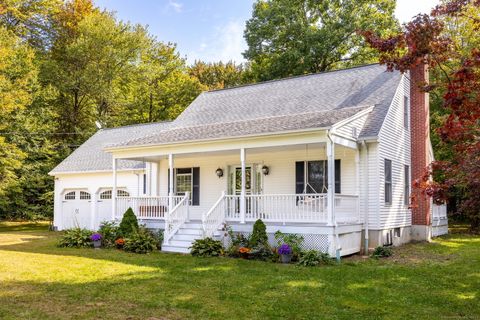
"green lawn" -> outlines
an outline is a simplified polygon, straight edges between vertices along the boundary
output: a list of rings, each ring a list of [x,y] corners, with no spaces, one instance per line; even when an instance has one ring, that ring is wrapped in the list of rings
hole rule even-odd
[[[200,258],[171,254],[156,253],[148,255],[136,255],[114,250],[68,249],[55,247],[58,234],[46,231],[47,225],[24,227],[0,224],[0,319],[182,319],[186,318],[205,319],[359,319],[480,319],[480,237],[458,234],[439,239],[430,244],[413,244],[396,249],[394,257],[386,260],[360,259],[344,259],[341,265],[311,268],[223,258]]]

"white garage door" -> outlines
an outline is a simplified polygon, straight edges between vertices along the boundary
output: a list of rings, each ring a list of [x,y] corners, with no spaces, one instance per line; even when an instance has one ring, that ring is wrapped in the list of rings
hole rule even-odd
[[[104,221],[112,221],[112,189],[104,189],[100,191],[98,198],[97,213],[97,221],[96,228]],[[119,189],[121,190],[117,190],[117,197],[128,197],[131,195],[127,191]]]
[[[86,191],[78,190],[73,190],[65,193],[63,197],[62,215],[63,219],[63,229],[67,229],[76,227],[85,228],[90,228],[91,214],[91,194]]]

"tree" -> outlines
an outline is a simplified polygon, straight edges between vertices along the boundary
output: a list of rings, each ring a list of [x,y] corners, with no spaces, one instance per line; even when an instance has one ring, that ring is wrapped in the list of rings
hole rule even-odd
[[[450,151],[443,154],[443,159],[433,163],[431,167],[425,169],[425,174],[423,178],[415,182],[415,186],[421,189],[425,195],[432,196],[436,202],[443,202],[452,197],[458,197],[458,211],[470,220],[472,230],[480,230],[480,196],[477,191],[480,185],[480,51],[476,47],[480,40],[477,35],[480,24],[480,0],[456,0],[445,2],[434,9],[430,15],[418,15],[394,36],[384,38],[372,31],[362,32],[371,46],[379,51],[381,62],[386,64],[389,70],[397,69],[403,72],[420,63],[427,63],[436,76],[434,78],[435,82],[422,88],[426,91],[442,97],[441,104],[444,115],[439,121],[436,132],[439,138],[438,143],[441,149]],[[456,23],[460,28],[452,28]]]
[[[16,183],[15,169],[21,166],[21,161],[25,154],[14,145],[7,141],[5,131],[8,129],[9,119],[12,114],[24,108],[31,103],[32,97],[31,92],[36,81],[37,74],[37,70],[33,63],[34,56],[32,50],[10,31],[3,27],[0,27],[0,55],[2,58],[0,61],[0,131],[5,133],[0,133],[0,196],[3,196],[6,190]]]
[[[55,104],[62,124],[62,130],[67,132],[92,133],[95,127],[94,122],[97,120],[109,126],[117,125],[116,118],[122,114],[121,107],[117,102],[123,98],[124,91],[129,91],[130,77],[135,71],[140,53],[145,47],[147,40],[146,30],[140,26],[133,26],[127,23],[117,22],[111,14],[100,12],[96,10],[85,10],[85,16],[81,19],[75,16],[70,19],[75,23],[68,23],[61,20],[55,24],[61,29],[57,34],[51,52],[44,64],[42,70],[42,78],[45,83],[54,86],[58,91],[58,98]],[[62,28],[65,24],[70,27],[70,31]]]
[[[238,65],[232,61],[226,62],[228,63],[218,62],[208,63],[198,60],[193,65],[188,68],[189,74],[193,77],[197,78],[204,87],[208,90],[222,89],[240,85],[245,83],[245,68],[242,64]]]
[[[57,11],[61,4],[61,0],[2,0],[0,3],[0,25],[15,33],[18,36],[26,40],[37,49],[43,50],[48,45],[51,29],[50,17]]]
[[[258,0],[254,5],[252,17],[247,23],[244,36],[249,47],[243,55],[252,62],[252,70],[258,80],[266,80],[295,75],[318,72],[375,61],[376,57],[373,50],[366,46],[363,38],[357,34],[357,30],[366,30],[374,28],[384,36],[389,35],[391,31],[395,30],[398,24],[394,17],[395,0],[329,0],[325,1],[303,0]]]
[[[125,108],[126,116],[120,124],[126,124],[152,122],[163,120],[173,120],[182,112],[201,91],[201,85],[196,79],[188,75],[186,71],[185,59],[180,58],[175,45],[162,43],[153,38],[149,38],[148,44],[141,54],[138,66],[132,75],[131,80],[130,94],[126,99],[127,108]]]

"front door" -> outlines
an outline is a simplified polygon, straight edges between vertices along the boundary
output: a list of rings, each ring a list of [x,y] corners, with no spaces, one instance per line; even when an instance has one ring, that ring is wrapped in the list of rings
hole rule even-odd
[[[242,184],[242,172],[241,167],[235,167],[234,175],[233,180],[233,189],[234,195],[239,195],[241,194]],[[246,175],[245,180],[245,187],[246,195],[248,195],[252,194],[252,167],[248,166],[245,170]]]

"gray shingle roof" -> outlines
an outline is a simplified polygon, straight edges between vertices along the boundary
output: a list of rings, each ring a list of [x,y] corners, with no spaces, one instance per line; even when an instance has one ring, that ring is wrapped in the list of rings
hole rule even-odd
[[[112,158],[111,154],[107,153],[103,150],[105,146],[112,144],[118,143],[150,134],[166,129],[171,124],[168,122],[158,122],[160,123],[143,124],[107,129],[102,129],[97,132],[52,170],[49,174],[54,174],[70,172],[105,171],[112,171]],[[127,169],[140,169],[144,168],[144,162],[125,160],[118,160],[118,170]]]
[[[195,126],[172,128],[161,133],[127,141],[115,145],[118,146],[123,146],[142,145],[171,143],[196,140],[202,139],[211,140],[222,138],[229,138],[240,137],[250,135],[261,135],[261,134],[282,132],[301,129],[304,130],[329,127],[339,121],[354,115],[370,106],[364,107],[358,107],[344,108],[340,110],[332,110],[289,115],[284,115],[248,120],[235,121],[223,123],[217,123]]]
[[[327,127],[349,117],[370,106],[374,106],[359,137],[373,137],[378,135],[401,78],[400,72],[387,72],[384,66],[375,64],[360,67],[278,80],[203,93],[173,122],[130,126],[99,131],[55,168],[51,173],[111,170],[111,155],[103,151],[105,147],[115,147],[174,143],[185,141],[240,137],[242,136]],[[143,168],[143,163],[135,161],[127,161],[121,160],[118,169],[128,169]]]
[[[387,72],[384,66],[375,64],[359,67],[290,78],[202,93],[171,125],[168,130],[142,137],[110,145],[112,147],[171,143],[186,141],[225,138],[286,130],[298,130],[331,125],[350,116],[352,108],[374,106],[359,137],[370,137],[378,134],[401,78],[400,72]]]

